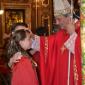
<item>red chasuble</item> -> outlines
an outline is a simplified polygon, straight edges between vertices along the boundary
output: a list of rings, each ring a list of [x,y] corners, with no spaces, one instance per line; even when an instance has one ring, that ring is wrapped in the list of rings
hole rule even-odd
[[[20,61],[21,62],[16,63],[16,65],[14,65],[13,69],[12,72],[13,70],[12,78],[11,85],[38,85],[38,82],[35,69],[33,67],[31,62],[27,57],[23,56]]]
[[[70,50],[66,49],[62,52],[61,48],[62,48],[65,42],[69,37],[69,36],[65,30],[62,30],[60,31],[56,34],[52,36],[51,36],[48,38],[47,39],[48,42],[46,42],[46,38],[41,37],[41,41],[40,45],[41,43],[40,48],[41,46],[40,53],[40,67],[41,81],[41,85],[67,85],[68,73],[68,61],[69,51]],[[70,73],[70,85],[75,85],[76,80],[77,80],[78,85],[81,85],[81,57],[80,50],[80,46],[79,42],[80,42],[77,38],[76,43],[77,43],[75,49],[75,54],[76,68],[77,66],[76,71],[77,69],[76,74],[78,74],[78,79],[73,79],[75,78],[74,75],[74,56],[75,55],[71,54],[71,58]],[[45,44],[47,43],[48,45]]]

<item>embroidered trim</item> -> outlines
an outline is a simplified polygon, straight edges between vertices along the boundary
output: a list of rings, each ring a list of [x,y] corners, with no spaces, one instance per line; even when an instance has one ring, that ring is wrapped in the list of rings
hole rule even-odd
[[[48,39],[49,38],[45,37],[45,64],[47,62],[48,50]]]
[[[75,55],[74,58],[74,81],[75,85],[78,85],[78,74],[76,62]]]

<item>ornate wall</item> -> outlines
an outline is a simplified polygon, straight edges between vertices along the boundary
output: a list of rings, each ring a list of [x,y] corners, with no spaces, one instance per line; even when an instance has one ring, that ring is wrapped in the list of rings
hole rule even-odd
[[[33,0],[32,5],[32,20],[33,24],[32,22],[32,28],[36,28],[32,30],[34,31],[32,32],[35,32],[35,29],[40,26],[44,26],[49,30],[49,34],[52,27],[52,0]],[[36,18],[34,20],[34,18],[36,14]],[[35,23],[35,24],[34,25],[34,23]]]
[[[19,14],[23,16],[23,13],[18,13],[21,12],[23,10],[24,10],[24,18],[26,19],[22,19],[23,17],[22,18],[21,16],[21,21],[25,21],[28,25],[29,24],[31,30],[35,33],[35,32],[37,28],[37,27],[41,26],[45,26],[49,31],[49,34],[52,28],[52,0],[0,0],[0,8],[4,10],[4,14],[2,15],[0,15],[0,49],[3,49],[4,43],[3,37],[4,33],[9,33],[11,29],[9,28],[9,24],[11,24],[16,21],[15,17],[13,20],[13,16],[14,17],[16,13],[16,16],[20,16],[19,15]],[[7,18],[11,15],[11,19]],[[18,19],[17,22],[19,21]],[[15,12],[15,14],[13,13]],[[19,17],[16,17],[17,18]]]

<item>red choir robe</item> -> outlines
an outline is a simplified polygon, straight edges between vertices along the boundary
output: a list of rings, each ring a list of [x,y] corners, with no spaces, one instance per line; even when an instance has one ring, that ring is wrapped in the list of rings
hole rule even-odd
[[[45,43],[46,39],[43,37],[41,37],[40,48],[40,67],[41,81],[41,85],[67,85],[68,71],[68,62],[69,50],[67,49],[65,49],[62,53],[61,49],[65,42],[69,37],[68,33],[64,30],[59,31],[56,35],[55,35],[48,37],[47,41],[48,39],[47,45],[48,43],[48,51],[46,51],[46,47]],[[75,49],[75,57],[77,69],[78,71],[77,70],[78,76],[78,85],[81,85],[81,52],[79,48],[80,48],[80,43],[79,43],[80,41],[78,37],[76,40],[77,45],[76,43]],[[72,54],[71,53],[71,58],[70,73],[70,85],[75,85],[74,74],[74,55]]]
[[[38,85],[38,82],[36,73],[35,68],[33,68],[31,61],[25,56],[24,56],[19,60],[21,61],[17,63],[13,66],[12,73],[12,78],[11,85]]]

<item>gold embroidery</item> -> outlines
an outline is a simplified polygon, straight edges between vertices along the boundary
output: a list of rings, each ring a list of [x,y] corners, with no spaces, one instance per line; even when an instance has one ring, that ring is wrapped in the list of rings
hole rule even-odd
[[[78,79],[78,74],[76,62],[75,55],[74,57],[74,81],[75,85],[78,85],[78,81],[77,83]]]
[[[45,62],[46,64],[48,53],[48,39],[49,38],[45,37]]]

